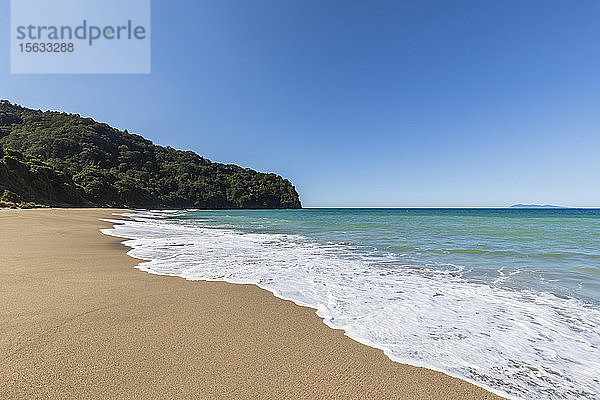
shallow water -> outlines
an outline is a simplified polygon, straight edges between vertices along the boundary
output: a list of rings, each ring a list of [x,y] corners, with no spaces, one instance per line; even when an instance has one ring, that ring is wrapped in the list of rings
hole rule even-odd
[[[193,280],[219,280],[237,283],[252,283],[299,304],[314,307],[327,325],[345,330],[347,335],[363,343],[380,348],[393,360],[443,371],[510,397],[530,399],[600,399],[600,210],[444,209],[307,209],[303,210],[150,212],[134,214],[132,220],[104,232],[128,238],[132,256],[147,260],[138,267],[152,273],[181,276]]]

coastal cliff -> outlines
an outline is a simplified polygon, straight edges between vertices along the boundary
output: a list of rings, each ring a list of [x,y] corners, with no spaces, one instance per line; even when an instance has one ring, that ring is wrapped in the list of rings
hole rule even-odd
[[[301,208],[299,196],[291,182],[273,173],[262,173],[235,165],[212,162],[191,151],[182,151],[156,145],[142,137],[75,114],[27,109],[2,99],[0,103],[0,200],[5,204],[20,204],[31,203],[55,206],[84,206],[107,207],[227,209],[242,208]]]

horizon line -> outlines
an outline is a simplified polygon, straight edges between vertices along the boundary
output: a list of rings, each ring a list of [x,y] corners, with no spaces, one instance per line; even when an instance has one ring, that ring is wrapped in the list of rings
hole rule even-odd
[[[323,209],[327,208],[344,209],[376,208],[385,209],[455,209],[544,209],[548,210],[565,209],[600,209],[600,206],[564,206],[542,207],[525,207],[503,206],[304,206],[301,208],[308,209],[308,208]]]

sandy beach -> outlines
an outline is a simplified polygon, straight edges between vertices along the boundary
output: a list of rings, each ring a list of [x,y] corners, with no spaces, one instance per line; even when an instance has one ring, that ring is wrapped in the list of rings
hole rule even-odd
[[[113,218],[114,210],[98,209],[72,210],[37,209],[33,210],[0,210],[0,399],[82,399],[214,398],[318,399],[322,398],[359,399],[495,399],[499,397],[469,383],[434,371],[392,362],[379,350],[362,345],[323,324],[314,311],[277,298],[256,286],[208,282],[191,282],[180,278],[151,275],[134,268],[138,261],[126,255],[127,248],[116,238],[104,235],[98,230],[111,226],[97,218]]]

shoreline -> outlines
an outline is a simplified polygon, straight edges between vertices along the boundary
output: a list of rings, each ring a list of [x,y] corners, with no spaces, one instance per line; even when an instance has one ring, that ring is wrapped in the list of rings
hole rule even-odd
[[[435,371],[391,361],[381,350],[356,342],[339,330],[328,327],[313,309],[284,300],[257,286],[222,282],[188,281],[182,278],[152,274],[133,268],[140,261],[126,255],[127,249],[119,238],[101,233],[100,229],[113,227],[99,218],[118,219],[113,213],[125,210],[95,209],[0,210],[0,229],[3,239],[0,285],[4,293],[0,316],[2,335],[0,342],[0,392],[12,397],[75,398],[145,398],[214,398],[320,398],[493,399],[502,398],[466,381]]]

